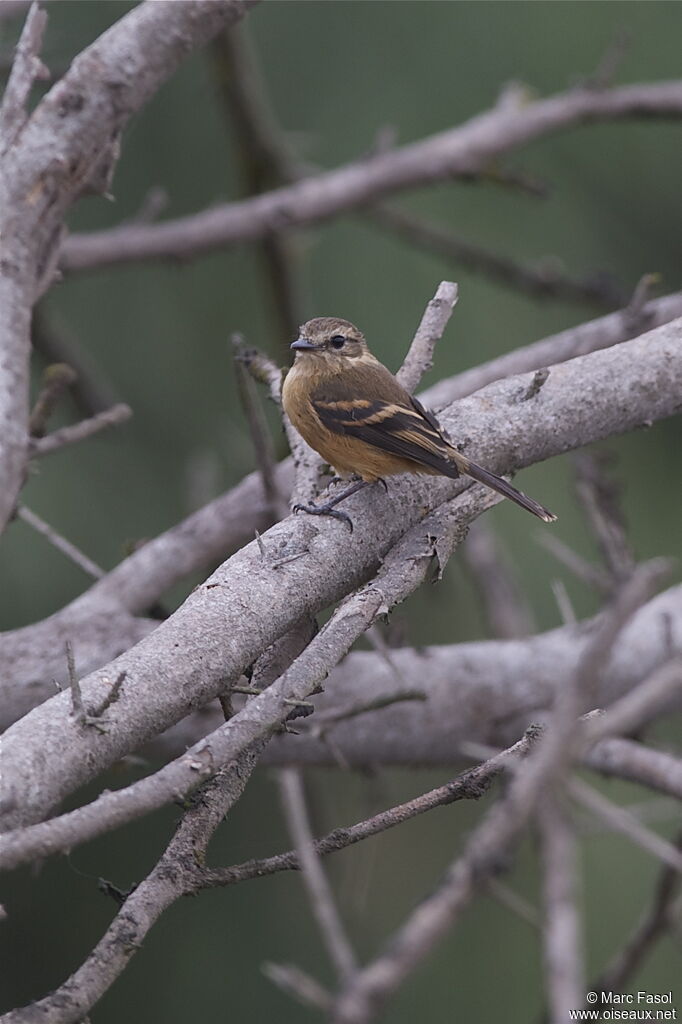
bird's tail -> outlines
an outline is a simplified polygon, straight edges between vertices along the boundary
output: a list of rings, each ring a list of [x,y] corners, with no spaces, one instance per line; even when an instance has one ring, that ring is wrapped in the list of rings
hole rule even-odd
[[[547,523],[554,522],[557,517],[533,499],[524,494],[502,478],[472,462],[459,452],[455,461],[459,470],[485,485],[496,491],[538,517]]]

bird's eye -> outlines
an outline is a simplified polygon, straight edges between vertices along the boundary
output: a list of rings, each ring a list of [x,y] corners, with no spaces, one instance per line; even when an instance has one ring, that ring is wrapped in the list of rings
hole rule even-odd
[[[335,335],[330,339],[330,343],[336,350],[340,349],[344,346],[346,339],[343,335]]]

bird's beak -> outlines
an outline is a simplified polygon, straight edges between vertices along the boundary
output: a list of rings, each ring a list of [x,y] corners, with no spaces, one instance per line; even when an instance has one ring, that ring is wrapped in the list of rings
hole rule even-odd
[[[290,348],[294,350],[312,350],[316,347],[313,343],[303,337],[299,338],[290,345]]]

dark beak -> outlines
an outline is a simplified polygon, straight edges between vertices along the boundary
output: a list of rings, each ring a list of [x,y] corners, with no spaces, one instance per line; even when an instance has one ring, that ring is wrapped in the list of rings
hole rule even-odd
[[[289,348],[296,350],[313,350],[316,346],[305,338],[299,338],[291,344]]]

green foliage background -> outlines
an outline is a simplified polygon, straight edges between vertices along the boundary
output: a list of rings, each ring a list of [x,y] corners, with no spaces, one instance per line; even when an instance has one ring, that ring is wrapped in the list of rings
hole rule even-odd
[[[70,276],[51,290],[44,307],[51,321],[76,339],[116,395],[135,409],[131,425],[41,462],[26,487],[24,501],[106,568],[117,564],[129,543],[162,531],[253,469],[253,454],[235,393],[229,338],[236,329],[283,361],[288,353],[278,332],[261,260],[252,246],[238,246],[186,264],[152,264]],[[278,119],[305,160],[331,168],[371,150],[381,129],[391,127],[398,145],[447,128],[489,107],[510,78],[525,82],[541,95],[561,90],[592,71],[619,29],[630,31],[633,45],[617,78],[633,82],[679,77],[682,5],[656,2],[273,2],[252,11],[247,22]],[[398,198],[404,207],[521,262],[553,255],[574,275],[605,268],[628,290],[644,272],[658,272],[662,293],[680,288],[680,126],[651,120],[571,128],[515,152],[507,162],[549,182],[549,198],[542,200],[491,183],[447,183]],[[130,968],[91,1015],[96,1024],[122,1020],[262,1020],[299,1021],[314,1017],[275,990],[259,973],[263,960],[291,961],[332,982],[296,875],[265,880],[183,902],[163,917]],[[357,213],[298,233],[305,315],[342,315],[360,324],[378,355],[392,368],[399,364],[426,302],[442,278],[458,279],[461,299],[436,358],[433,380],[600,314],[596,307],[532,300],[398,242]],[[10,920],[0,926],[3,1006],[23,1002],[60,983],[96,941],[116,908],[95,886],[100,875],[126,888],[150,869],[171,831],[174,808],[42,867],[1,881]],[[70,218],[73,231],[106,227],[135,215],[151,186],[163,186],[170,198],[164,217],[188,213],[241,194],[232,126],[217,98],[215,72],[208,52],[194,56],[130,125],[114,184],[115,201],[84,199]],[[386,1017],[392,1021],[528,1021],[542,1008],[539,936],[486,897],[406,987]],[[360,955],[367,958],[438,877],[481,809],[458,804],[338,856],[329,868]],[[679,421],[613,441],[631,536],[639,557],[680,551]],[[583,845],[589,969],[594,974],[638,915],[656,872],[651,860],[610,835],[588,834]],[[13,524],[0,549],[0,626],[7,630],[36,620],[63,606],[87,585],[80,573],[20,523]],[[543,629],[558,624],[550,583],[561,576],[581,617],[595,610],[594,597],[551,560],[536,541],[541,528],[506,503],[491,514]],[[366,779],[322,771],[309,780],[317,832],[356,819],[438,782],[443,774],[387,772]],[[454,642],[487,635],[471,580],[453,563],[443,584],[419,592],[400,612],[412,643]],[[273,851],[285,845],[272,778],[262,770],[213,845],[216,864]],[[51,2],[45,61],[59,68],[131,6],[124,2]],[[523,472],[523,487],[561,514],[557,535],[590,558],[596,556],[572,492],[569,458]],[[637,979],[637,987],[666,992],[678,976],[678,951],[665,939]],[[510,882],[537,903],[535,855],[529,844],[513,867]],[[609,784],[608,794],[623,801],[642,797],[634,788]],[[131,770],[120,768],[106,784],[128,783]],[[3,25],[3,45],[12,44],[18,26]],[[166,600],[177,604],[196,580]]]

